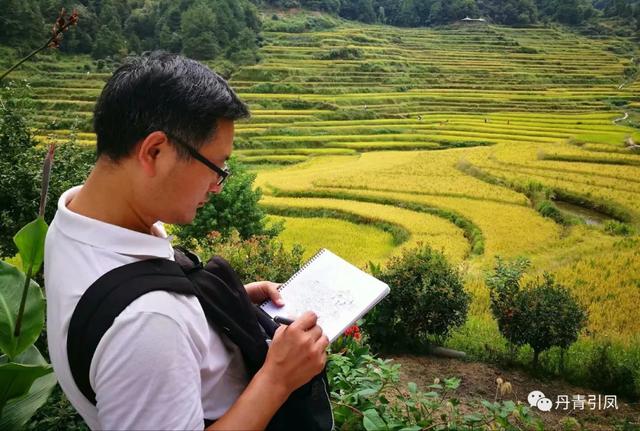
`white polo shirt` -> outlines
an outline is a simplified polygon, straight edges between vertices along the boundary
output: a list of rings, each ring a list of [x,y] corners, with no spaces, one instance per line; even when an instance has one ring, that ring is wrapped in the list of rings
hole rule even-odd
[[[120,266],[140,260],[155,258],[174,259],[173,249],[160,222],[154,224],[152,234],[144,234],[80,215],[69,210],[67,206],[82,186],[67,190],[59,199],[57,212],[46,236],[44,272],[47,301],[47,334],[51,361],[62,389],[91,429],[146,429],[150,430],[173,429],[203,429],[204,418],[216,419],[224,414],[248,384],[248,378],[239,349],[209,326],[201,306],[195,297],[159,291],[145,294],[130,304],[115,320],[98,345],[90,367],[90,383],[96,394],[97,406],[92,405],[77,388],[69,368],[66,346],[70,319],[78,301],[89,286],[105,273]]]

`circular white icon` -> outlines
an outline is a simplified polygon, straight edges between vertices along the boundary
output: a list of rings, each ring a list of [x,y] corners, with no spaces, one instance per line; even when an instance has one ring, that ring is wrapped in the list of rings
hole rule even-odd
[[[545,396],[543,392],[539,391],[534,391],[530,392],[527,399],[531,407],[537,406],[539,400],[545,398]]]
[[[547,412],[551,411],[553,404],[553,402],[548,398],[540,398],[542,399],[538,400],[537,406],[540,411]]]

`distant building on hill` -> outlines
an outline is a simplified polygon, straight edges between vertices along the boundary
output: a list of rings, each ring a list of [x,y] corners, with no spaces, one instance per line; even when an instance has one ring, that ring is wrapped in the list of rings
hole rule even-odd
[[[460,20],[460,21],[465,22],[480,22],[485,23],[486,21],[486,19],[482,18],[471,18],[467,16],[466,17]]]

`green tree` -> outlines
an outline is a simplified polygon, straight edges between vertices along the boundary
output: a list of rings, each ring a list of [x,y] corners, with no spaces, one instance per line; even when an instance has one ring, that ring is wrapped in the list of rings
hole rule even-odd
[[[245,239],[257,235],[265,235],[272,236],[278,233],[278,228],[269,228],[266,223],[265,213],[258,205],[261,195],[260,189],[253,189],[253,185],[256,175],[247,171],[242,165],[232,158],[229,163],[233,176],[226,182],[221,194],[212,195],[209,201],[199,211],[191,224],[177,227],[176,236],[183,242],[203,240],[213,232],[217,232],[224,238],[228,237],[236,229],[241,238]]]
[[[375,10],[377,10],[380,14],[380,7],[384,10],[385,19],[386,19],[385,23],[391,24],[398,25],[395,21],[397,18],[400,8],[401,2],[397,0],[374,0],[373,5]]]
[[[340,8],[341,4],[340,0],[301,0],[301,5],[307,8],[314,10],[324,11],[330,13],[338,13]]]
[[[381,23],[386,24],[387,20],[387,18],[384,7],[383,6],[379,6],[378,8],[377,17],[377,21]]]
[[[517,329],[515,342],[519,345],[528,344],[534,350],[533,365],[537,366],[540,353],[555,346],[565,349],[576,341],[580,332],[586,324],[587,318],[586,311],[573,297],[567,288],[555,282],[554,277],[545,273],[543,279],[531,282],[521,291],[516,300],[516,309],[520,312],[516,314],[515,325]]]
[[[420,15],[417,13],[417,9],[415,0],[402,0],[397,14],[395,19],[391,20],[394,24],[402,26],[414,27],[420,25],[421,23]]]
[[[485,14],[496,22],[507,25],[526,25],[531,24],[537,21],[538,13],[538,7],[533,0],[478,0],[478,6],[481,12]]]
[[[95,37],[95,41],[92,53],[92,57],[97,59],[109,56],[121,56],[126,54],[126,41],[124,37],[120,15],[118,11],[116,0],[102,0],[99,16],[100,26]]]
[[[436,0],[431,5],[429,12],[428,23],[433,24],[446,24],[463,18],[466,16],[475,16],[479,13],[474,0],[460,0],[446,1]]]
[[[151,50],[153,49],[156,42],[156,21],[158,20],[157,9],[146,2],[144,7],[137,9],[133,9],[130,15],[126,20],[124,24],[124,32],[129,42],[130,49],[137,52]]]
[[[490,293],[490,308],[492,313],[498,324],[498,328],[502,335],[507,339],[511,356],[513,357],[515,353],[518,328],[515,323],[517,311],[516,306],[517,296],[520,290],[520,280],[525,272],[530,266],[530,261],[524,258],[520,258],[510,262],[505,262],[498,256],[493,272],[487,275],[485,281]]]
[[[367,23],[373,23],[376,19],[376,15],[374,10],[373,5],[371,0],[358,0],[355,2],[355,6],[358,12],[357,16],[357,20]]]
[[[551,275],[545,274],[542,280],[533,280],[523,287],[520,281],[530,265],[529,261],[521,258],[507,263],[498,257],[493,273],[488,274],[485,281],[490,293],[490,308],[498,323],[499,330],[510,344],[512,355],[516,346],[530,345],[534,351],[533,364],[537,365],[540,353],[554,346],[565,349],[577,340],[579,333],[586,323],[586,313],[583,307],[577,302],[566,288],[557,283]]]
[[[555,11],[555,19],[560,22],[571,25],[578,25],[583,23],[587,19],[591,17],[594,13],[592,4],[586,0],[564,0],[566,1],[559,2]]]
[[[177,53],[181,52],[182,48],[182,40],[179,33],[175,31],[173,31],[167,23],[159,19],[159,24],[157,30],[157,34],[158,46],[162,49],[170,52]]]
[[[36,0],[0,0],[0,11],[2,11],[0,18],[0,43],[14,47],[33,48],[46,36],[49,30],[45,25],[39,2]]]
[[[216,34],[216,16],[208,5],[203,1],[197,1],[183,13],[181,21],[181,31],[184,54],[195,59],[212,59],[216,57],[220,54],[220,46],[217,41]]]
[[[474,17],[479,16],[479,11],[477,6],[475,0],[457,0],[451,3],[451,15],[454,20],[458,20],[463,18],[467,16]]]

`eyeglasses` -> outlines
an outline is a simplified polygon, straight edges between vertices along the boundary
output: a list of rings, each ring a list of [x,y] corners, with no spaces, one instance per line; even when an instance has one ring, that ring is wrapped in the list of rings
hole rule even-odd
[[[231,172],[226,162],[225,161],[224,165],[222,169],[210,161],[201,154],[196,150],[181,140],[172,135],[170,135],[165,132],[166,135],[173,141],[177,143],[188,151],[191,156],[206,166],[213,171],[218,175],[218,180],[216,184],[221,187],[225,181],[231,174]]]

